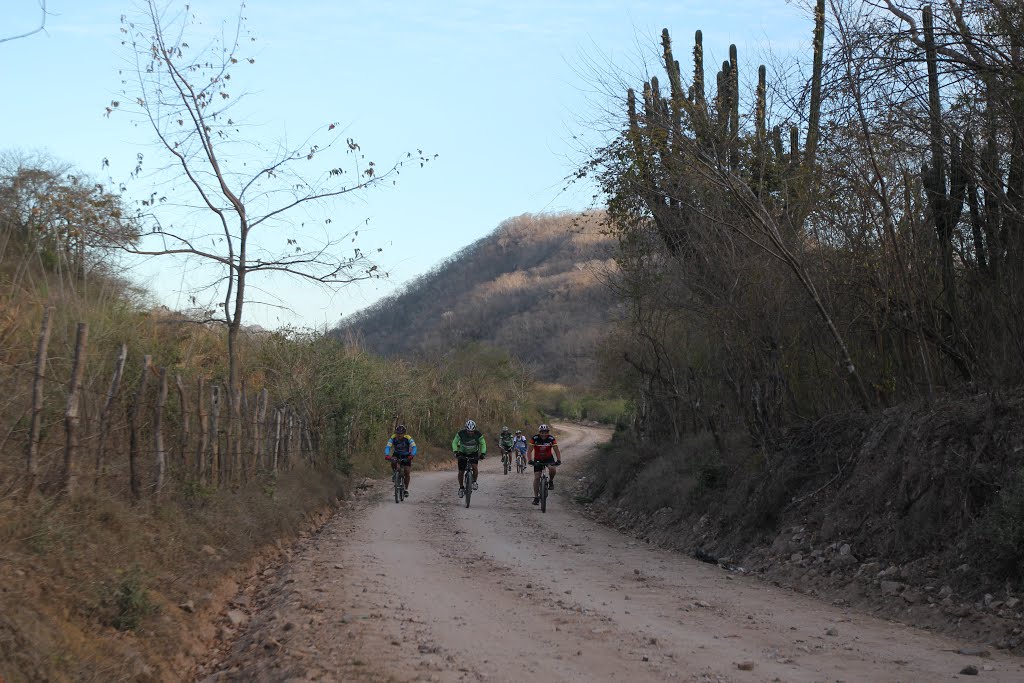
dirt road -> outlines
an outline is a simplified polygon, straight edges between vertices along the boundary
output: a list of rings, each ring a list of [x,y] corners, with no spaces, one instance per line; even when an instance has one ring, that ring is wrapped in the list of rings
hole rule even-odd
[[[637,542],[579,516],[566,498],[569,478],[562,472],[546,515],[531,505],[530,474],[502,476],[498,456],[483,462],[479,488],[468,510],[457,497],[455,472],[414,473],[411,498],[400,505],[378,494],[358,511],[338,514],[320,533],[303,541],[291,562],[245,589],[236,601],[238,634],[222,657],[197,676],[202,681],[746,681],[936,681],[957,679],[966,666],[975,666],[981,681],[1024,681],[1024,661],[997,653],[983,657],[958,652],[972,647],[836,607]],[[600,431],[565,425],[556,430],[567,462],[605,436]],[[389,481],[375,488],[390,496]]]

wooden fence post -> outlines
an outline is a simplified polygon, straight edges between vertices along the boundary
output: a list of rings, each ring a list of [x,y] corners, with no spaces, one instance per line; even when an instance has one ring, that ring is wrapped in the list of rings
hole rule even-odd
[[[94,489],[99,490],[101,480],[104,476],[106,441],[109,432],[111,408],[119,389],[127,356],[128,348],[127,344],[122,344],[116,363],[114,373],[100,414],[99,431],[96,458],[96,465]]]
[[[160,368],[160,382],[158,396],[154,412],[154,420],[153,424],[154,438],[155,471],[154,486],[154,495],[159,498],[162,493],[166,470],[166,457],[162,430],[163,412],[168,394],[167,368]]]
[[[263,457],[263,445],[268,395],[268,390],[264,387],[257,397],[256,408],[254,412],[254,450],[253,457],[254,467],[257,472],[262,466],[261,461]]]
[[[67,406],[65,413],[65,426],[66,440],[64,456],[63,483],[63,492],[68,498],[74,495],[77,482],[77,465],[76,461],[79,442],[79,430],[81,423],[81,386],[84,373],[85,356],[88,333],[88,325],[80,321],[77,326],[75,351],[72,369]]]
[[[139,422],[142,407],[145,397],[145,392],[151,367],[152,357],[145,354],[143,361],[143,369],[137,390],[129,412],[129,461],[130,489],[133,500],[137,502],[141,497],[141,488],[139,466]]]
[[[41,429],[43,402],[43,392],[47,359],[47,350],[51,332],[54,307],[47,307],[44,312],[38,341],[36,359],[36,368],[33,386],[30,430],[26,454],[27,479],[26,484],[26,494],[31,494],[36,490],[38,475],[38,452]]]
[[[201,376],[198,380],[197,407],[197,418],[199,430],[199,441],[196,452],[196,473],[198,481],[202,483],[205,479],[207,471],[206,464],[206,456],[209,439],[209,425],[205,397],[205,379]]]
[[[175,382],[179,398],[180,414],[181,425],[179,435],[179,449],[178,464],[183,475],[187,475],[190,469],[189,464],[189,452],[188,447],[190,439],[190,416],[188,400],[184,385],[180,374],[176,374],[175,378]]]
[[[275,477],[278,473],[281,449],[282,426],[283,418],[283,409],[279,407],[275,411],[275,436],[272,466],[272,471]]]
[[[221,386],[216,384],[211,387],[211,407],[210,422],[211,444],[211,484],[217,487],[220,483],[222,470],[220,443],[219,422],[221,403]]]

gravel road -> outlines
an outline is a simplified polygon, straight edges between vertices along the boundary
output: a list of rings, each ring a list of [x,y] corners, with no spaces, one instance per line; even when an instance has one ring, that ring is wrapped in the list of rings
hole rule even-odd
[[[262,575],[238,595],[222,654],[195,675],[199,681],[712,681],[932,681],[973,679],[959,672],[972,665],[981,681],[1024,681],[1024,661],[834,606],[638,542],[579,516],[568,499],[569,473],[560,473],[546,515],[530,504],[532,474],[502,476],[500,459],[493,454],[482,463],[479,488],[468,510],[457,497],[455,471],[414,473],[409,500],[394,504],[389,482],[381,482],[298,545],[289,562]],[[607,431],[559,424],[555,429],[567,463],[607,436]]]

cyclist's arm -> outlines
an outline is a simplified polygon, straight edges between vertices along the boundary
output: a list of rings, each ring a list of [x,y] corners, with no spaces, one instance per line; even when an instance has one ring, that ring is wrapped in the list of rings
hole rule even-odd
[[[386,457],[390,456],[391,451],[393,444],[393,438],[389,438],[385,447],[384,452]]]
[[[452,442],[452,453],[458,453],[460,449],[461,444],[461,440],[457,432]]]
[[[552,449],[556,460],[560,461],[561,459],[560,451],[559,447],[556,442],[555,444],[552,444]]]
[[[485,456],[487,448],[486,441],[485,437],[481,434],[480,439],[480,453],[481,457]]]
[[[417,454],[417,447],[415,441],[413,437],[409,436],[410,446],[410,459]]]
[[[535,449],[532,441],[528,446],[527,452],[527,456],[526,456],[528,461],[532,462],[533,458],[533,454]]]

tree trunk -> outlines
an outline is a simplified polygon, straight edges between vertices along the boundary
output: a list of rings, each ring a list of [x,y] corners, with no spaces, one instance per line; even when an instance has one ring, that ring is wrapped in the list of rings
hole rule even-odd
[[[77,326],[75,353],[69,387],[68,401],[65,416],[65,424],[66,442],[64,456],[63,483],[63,493],[69,498],[74,496],[77,484],[77,455],[79,443],[79,431],[81,423],[81,387],[84,370],[86,348],[88,333],[88,325],[81,321]]]
[[[41,429],[44,393],[44,384],[47,359],[47,349],[51,333],[54,308],[49,306],[44,312],[37,345],[36,368],[33,384],[31,419],[26,455],[26,467],[27,471],[26,492],[29,496],[35,492],[38,481],[38,454]]]

